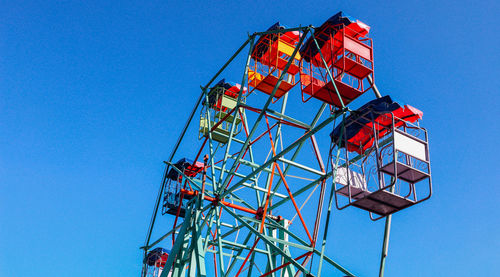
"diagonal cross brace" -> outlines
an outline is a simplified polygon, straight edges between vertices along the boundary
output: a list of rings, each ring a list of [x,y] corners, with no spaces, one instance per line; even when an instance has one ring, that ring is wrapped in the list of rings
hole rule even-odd
[[[269,246],[274,250],[284,257],[288,262],[290,262],[306,275],[307,274],[310,272],[299,263],[291,257],[286,254],[282,249],[277,246],[264,235],[254,228],[248,223],[244,220],[238,215],[232,212],[231,210],[224,206],[222,206],[229,214],[239,221],[248,228],[248,230],[252,232]]]
[[[337,113],[343,113],[343,111],[338,111],[332,115],[310,131],[305,134],[301,138],[290,145],[275,156],[270,159],[265,163],[232,186],[221,194],[221,199],[228,194],[238,188],[241,184],[245,182],[269,166],[277,160],[293,149],[297,146],[303,141],[307,139],[317,132],[323,128],[335,119]]]
[[[276,94],[278,88],[283,80],[285,74],[292,63],[293,59],[290,59],[287,63],[274,88],[257,119],[244,144],[242,149],[246,149],[250,142],[251,138],[255,132],[267,109],[271,103],[275,94]],[[310,28],[307,28],[300,39],[292,54],[292,58],[296,55]],[[245,151],[240,151],[230,170],[234,171],[236,167],[243,155]],[[226,177],[223,184],[219,189],[219,193],[227,186],[230,178]]]

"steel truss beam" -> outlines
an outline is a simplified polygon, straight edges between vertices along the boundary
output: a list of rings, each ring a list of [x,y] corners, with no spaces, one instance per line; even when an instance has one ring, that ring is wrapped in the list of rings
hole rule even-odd
[[[266,273],[262,276],[284,276],[285,271],[289,276],[312,276],[312,271],[305,267],[313,255],[319,257],[318,277],[321,273],[323,260],[348,276],[355,276],[324,253],[331,211],[333,190],[330,195],[321,249],[315,247],[319,229],[327,178],[335,176],[338,165],[329,172],[325,168],[314,135],[328,126],[339,116],[345,116],[349,109],[345,107],[334,82],[332,82],[343,107],[322,118],[327,104],[323,103],[310,124],[285,114],[288,93],[283,97],[281,111],[271,110],[270,106],[279,87],[293,62],[293,58],[289,59],[285,67],[279,75],[277,83],[261,109],[243,103],[243,88],[247,85],[249,65],[255,39],[260,35],[283,33],[296,30],[304,32],[290,57],[295,57],[309,32],[315,32],[312,26],[294,28],[254,33],[248,38],[204,87],[167,161],[161,184],[143,249],[145,253],[171,235],[177,235],[161,277],[166,277],[170,271],[173,276],[207,276],[207,257],[213,255],[214,270],[217,276],[233,276],[239,265],[238,275],[246,270],[249,277],[253,272],[259,257],[267,257]],[[172,160],[177,152],[195,114],[203,100],[208,103],[208,93],[210,86],[226,68],[248,45],[249,49],[236,106],[228,112],[224,119],[232,117],[228,122],[230,126],[227,143],[223,145],[214,140],[210,131],[201,148],[197,158],[204,150],[208,150],[208,155],[203,182],[187,176],[173,165]],[[157,214],[167,181],[167,174],[170,169],[176,170],[182,177],[185,193],[194,196],[186,208],[184,221],[152,243],[150,241]],[[318,209],[312,236],[309,232],[294,198],[310,190],[317,185],[321,185]],[[270,213],[286,203],[293,203],[308,235],[308,242],[283,225],[284,221]],[[317,175],[317,179],[295,191],[291,191],[285,179],[290,168],[296,168]],[[252,145],[266,135],[270,138],[272,156],[260,165],[255,161]],[[312,143],[320,170],[301,164],[296,160],[303,146],[308,140]],[[278,142],[282,133],[282,125],[287,125],[304,130],[304,134],[296,140],[282,149],[278,150]],[[255,192],[257,202],[251,203],[235,193],[241,189]],[[235,133],[237,114],[241,118],[245,139],[237,138]],[[212,122],[210,118],[211,111],[207,108],[207,130],[214,130],[223,122]],[[251,127],[244,111],[256,112],[258,115]],[[264,118],[268,130],[256,137],[257,129]],[[252,171],[248,174],[238,173],[240,165]],[[231,147],[235,146],[232,142],[238,143],[239,151],[230,155]],[[264,185],[259,183],[261,173],[268,175]],[[282,183],[286,187],[288,195],[277,191]],[[243,238],[232,241],[231,237],[237,236],[244,231]],[[292,256],[291,248],[302,253],[297,256]],[[216,157],[220,152],[224,157],[216,162]],[[274,196],[279,197],[279,201],[272,203]],[[327,66],[327,73],[333,81],[332,75]],[[327,64],[320,50],[319,51],[322,61]],[[271,127],[269,119],[277,121]],[[287,153],[292,153],[290,158],[283,158]],[[276,130],[274,136],[270,133],[275,126]],[[226,223],[230,217],[235,223]],[[285,163],[282,169],[277,162]],[[223,233],[222,227],[230,229]],[[317,41],[313,36],[315,44],[319,48]],[[235,211],[245,211],[244,215]],[[282,258],[278,261],[276,255]],[[294,240],[289,242],[288,237]]]

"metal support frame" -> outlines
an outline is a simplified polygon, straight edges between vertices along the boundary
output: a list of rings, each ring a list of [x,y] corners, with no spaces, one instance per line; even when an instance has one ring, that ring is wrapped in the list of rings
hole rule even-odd
[[[328,105],[323,102],[310,124],[286,114],[288,93],[281,97],[281,108],[279,112],[270,108],[276,92],[306,37],[312,32],[315,44],[320,49],[314,35],[314,27],[307,26],[251,34],[248,38],[205,86],[201,87],[202,91],[167,161],[144,246],[144,256],[155,246],[165,243],[165,238],[175,235],[171,251],[161,276],[205,276],[209,274],[206,268],[211,268],[216,276],[260,275],[265,276],[321,276],[324,265],[328,265],[348,276],[355,275],[327,256],[326,246],[335,190],[331,187],[326,209],[326,223],[322,224],[322,212],[327,189],[326,180],[336,176],[336,169],[340,166],[339,151],[330,171],[324,164],[315,134],[329,127],[336,118],[345,117],[349,109],[344,104],[334,83],[334,89],[343,107],[325,115],[324,111]],[[190,178],[172,164],[194,117],[204,99],[208,104],[208,92],[211,85],[247,46],[248,50],[236,106],[226,114],[233,114],[232,119],[227,122],[230,126],[227,143],[222,144],[214,140],[210,131],[207,134],[198,153],[208,152],[205,159],[202,181]],[[286,65],[279,75],[277,83],[262,107],[254,107],[242,101],[244,88],[248,83],[248,73],[252,50],[257,36],[288,32],[299,31],[303,33]],[[159,207],[167,181],[167,173],[172,167],[182,178],[188,193],[195,196],[187,205],[184,221],[151,243],[151,239]],[[317,213],[314,217],[313,233],[309,232],[308,224],[303,218],[296,198],[306,193],[313,195],[317,186],[321,189],[315,194],[317,201]],[[303,227],[299,232],[286,226],[284,218],[277,214],[287,206],[296,213]],[[314,180],[293,188],[290,184],[289,170],[300,170],[314,176]],[[298,159],[303,146],[310,142],[313,148],[312,156],[318,163],[317,168],[302,164]],[[303,129],[303,135],[280,149],[280,145],[287,128]],[[269,137],[270,148],[268,156],[263,163],[255,161],[258,154],[255,143],[265,143]],[[390,217],[386,227],[381,267],[382,277],[387,250],[390,222]],[[210,109],[207,105],[207,129],[211,130],[216,126],[210,119]],[[323,225],[324,227],[319,249],[315,248]],[[375,84],[369,79],[375,94],[381,96]],[[318,266],[308,268],[313,256]],[[326,65],[328,76],[333,80],[332,73]],[[244,132],[236,133],[237,123]],[[253,201],[247,197],[253,193],[256,197]],[[258,114],[253,120],[249,112]],[[348,162],[359,160],[359,155]],[[322,61],[327,64],[319,50]],[[243,197],[240,191],[246,191]],[[237,122],[238,115],[242,122]]]
[[[170,256],[165,267],[164,276],[172,267],[175,274],[184,272],[185,261],[177,257],[183,256],[190,237],[192,242],[190,248],[195,251],[188,260],[192,263],[196,263],[196,268],[192,265],[189,270],[189,275],[205,275],[204,264],[200,260],[200,255],[212,252],[218,256],[218,260],[214,261],[217,266],[217,274],[223,276],[234,268],[237,259],[233,259],[232,263],[224,267],[224,256],[229,256],[222,249],[238,247],[237,256],[241,255],[241,251],[249,251],[248,255],[252,265],[256,253],[266,253],[267,257],[273,259],[268,262],[267,268],[273,276],[281,268],[275,268],[276,261],[271,252],[279,253],[286,264],[282,266],[287,272],[295,274],[295,268],[305,274],[310,274],[302,263],[291,257],[292,252],[283,250],[284,245],[307,251],[305,256],[309,257],[315,253],[314,241],[310,244],[302,240],[295,234],[280,229],[282,234],[289,233],[294,239],[298,239],[302,242],[299,244],[272,237],[264,226],[272,224],[275,229],[274,219],[268,218],[265,211],[261,224],[251,219],[237,214],[225,205],[220,205],[210,208],[211,214],[215,217],[215,221],[206,222],[208,215],[202,225],[192,224],[204,217],[200,213],[207,210],[207,206],[203,207],[204,200],[208,198],[217,198],[221,200],[228,197],[239,198],[233,193],[242,187],[255,189],[259,203],[274,196],[278,196],[286,202],[293,200],[293,194],[289,189],[284,178],[291,167],[298,168],[317,175],[323,178],[327,176],[323,168],[319,170],[303,165],[295,161],[297,155],[305,142],[309,140],[316,132],[324,128],[338,116],[347,109],[340,111],[317,124],[326,105],[323,104],[311,125],[306,124],[285,114],[287,94],[284,98],[280,113],[268,108],[272,102],[273,96],[292,62],[291,58],[280,76],[278,83],[263,108],[257,109],[259,115],[250,131],[246,119],[242,117],[247,133],[246,139],[236,157],[230,154],[231,141],[235,140],[234,133],[236,116],[233,117],[227,145],[220,165],[216,165],[215,157],[217,149],[209,132],[208,139],[210,176],[206,186],[212,188],[212,192],[204,191],[210,195],[199,197],[195,208],[187,211],[181,228],[176,227],[173,231],[166,234],[149,246],[149,241],[156,216],[154,212],[144,249],[146,253],[150,248],[159,243],[170,234],[179,230]],[[289,146],[278,153],[278,143],[272,145],[273,156],[263,164],[259,165],[254,162],[252,151],[253,137],[261,120],[265,118],[268,123],[268,115],[280,120],[287,120],[305,129],[305,134]],[[236,228],[250,231],[244,240],[244,244],[235,243],[222,238],[234,235],[235,229],[225,233],[221,231],[222,224],[221,220],[222,210],[236,219],[240,225]],[[209,86],[228,64],[227,62],[211,81],[204,87],[195,107],[172,153],[167,165],[155,208],[156,213],[164,187],[166,175],[169,168],[175,168],[170,164],[203,97],[207,101],[207,90]],[[242,91],[247,79],[251,50],[255,36],[274,32],[252,34],[247,41],[231,58],[229,62],[249,43],[250,47],[242,80],[242,87],[238,95],[236,111],[241,113],[240,109],[252,108],[245,104],[241,103]],[[301,27],[281,31],[298,30],[305,31],[294,51],[293,56],[297,53],[311,27]],[[209,231],[205,237],[200,236],[205,225],[215,225],[216,233],[216,241]],[[266,171],[268,175],[266,187],[259,187],[256,175]],[[252,237],[256,237],[255,244],[259,241],[265,244],[265,249],[253,247],[249,249],[245,245]],[[236,172],[241,165],[249,166],[254,170],[249,174],[241,175]],[[289,197],[277,192],[279,185],[282,181],[287,186]],[[195,188],[199,189],[199,185],[180,171],[178,173]],[[279,173],[273,172],[277,165],[277,161],[287,165],[283,170],[279,169]],[[281,132],[281,124],[278,120],[278,126],[274,138],[278,142]],[[279,180],[272,191],[272,176],[276,175]],[[286,159],[282,156],[295,149],[292,159]],[[233,160],[233,164],[228,171],[226,166],[228,159]],[[250,162],[243,159],[246,153],[250,153]],[[235,176],[240,180],[229,186]],[[214,126],[208,117],[208,129]],[[237,199],[247,206],[252,206],[242,199]],[[269,204],[270,211],[276,208]],[[213,247],[219,250],[211,250],[207,247]],[[267,197],[262,198],[262,193],[266,193]],[[199,249],[204,243],[205,249]],[[272,142],[272,135],[268,132]],[[219,177],[215,177],[218,170]],[[185,234],[192,231],[192,235]],[[260,229],[255,227],[261,225]],[[319,221],[315,225],[319,226]]]

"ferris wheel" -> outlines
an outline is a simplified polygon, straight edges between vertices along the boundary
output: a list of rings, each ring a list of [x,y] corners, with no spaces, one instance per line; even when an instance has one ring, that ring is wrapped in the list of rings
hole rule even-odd
[[[424,113],[414,107],[393,101],[390,96],[381,96],[374,82],[373,40],[369,37],[370,26],[339,11],[319,27],[287,28],[278,22],[265,31],[252,34],[204,87],[167,161],[145,244],[142,276],[336,276],[355,276],[355,269],[351,271],[334,260],[326,247],[333,209],[355,208],[364,210],[372,220],[386,219],[386,228],[379,276],[383,275],[391,215],[429,198],[432,193],[431,174],[427,131],[418,124]],[[349,104],[369,91],[374,91],[374,99],[354,110]],[[239,74],[242,82],[234,83],[223,76]],[[156,221],[159,217],[166,219],[163,226]]]

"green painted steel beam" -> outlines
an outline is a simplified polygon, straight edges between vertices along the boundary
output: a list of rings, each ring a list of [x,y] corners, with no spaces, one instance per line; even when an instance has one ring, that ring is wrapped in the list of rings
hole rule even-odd
[[[222,206],[224,209],[236,219],[246,226],[248,230],[255,234],[255,235],[281,255],[287,259],[287,262],[290,262],[299,269],[301,270],[304,275],[309,274],[309,271],[305,268],[299,263],[291,257],[289,256],[278,247],[271,241],[269,239],[270,237],[264,235],[259,232],[255,229],[248,223],[238,215],[232,212],[231,210],[224,206]]]
[[[247,39],[236,51],[222,67],[218,71],[210,80],[205,86],[204,89],[198,98],[179,136],[169,157],[168,161],[171,162],[176,153],[189,126],[203,98],[205,91],[211,84],[239,54],[247,45],[251,39]],[[145,245],[149,245],[153,228],[155,223],[165,184],[166,178],[168,171],[168,167],[166,167],[164,171],[161,184],[154,207],[152,216],[146,237]],[[145,251],[144,255],[145,257],[146,253]]]
[[[229,265],[227,270],[226,273],[229,274],[230,274],[233,268],[236,263],[236,260],[233,260]],[[248,232],[248,233],[245,238],[243,242],[243,245],[246,245],[252,236],[253,235],[252,232]],[[236,256],[240,256],[244,249],[240,249],[235,255]],[[255,226],[257,226],[256,224]]]
[[[322,267],[325,254],[324,254],[326,247],[326,241],[328,234],[329,226],[332,210],[333,205],[333,201],[335,194],[335,187],[332,183],[330,191],[330,195],[327,210],[326,222],[325,225],[321,247],[319,263],[318,268],[318,277],[320,277],[322,272]],[[333,171],[333,180],[335,180],[337,175],[337,171],[340,159],[340,155],[341,149],[337,148],[336,160],[335,161],[335,166],[332,171]],[[340,137],[342,137],[342,132],[341,130]],[[344,118],[345,120],[345,116],[344,114]],[[344,128],[341,129],[344,130]]]
[[[248,146],[248,150],[251,163],[252,162],[254,162],[253,149],[252,145],[250,144]],[[242,118],[242,124],[245,129],[248,130],[248,124],[246,116]],[[255,191],[255,195],[258,203],[260,202],[260,194],[256,189]],[[254,179],[251,179],[256,186],[259,186],[257,178],[252,178]]]
[[[223,197],[231,192],[240,186],[244,182],[253,177],[265,168],[272,164],[278,159],[298,146],[301,142],[306,140],[310,138],[314,134],[323,128],[335,119],[336,115],[332,115],[310,131],[283,150],[270,159],[265,163],[242,179],[221,194],[221,197]]]
[[[292,117],[288,116],[284,114],[273,110],[267,107],[266,112],[269,114],[276,116],[276,117],[284,119],[302,127],[306,129],[310,129],[313,128],[309,125],[303,122]],[[246,104],[242,104],[241,107],[248,108],[254,108]],[[289,94],[285,94],[286,97]]]
[[[209,155],[211,174],[211,178],[213,186],[213,191],[214,195],[215,193],[218,189],[215,177],[215,168],[214,170],[215,163],[214,158],[215,154],[213,144],[212,132],[209,131],[208,134]],[[208,130],[211,130],[212,128],[211,120],[210,115],[210,110],[208,107],[206,110],[207,126]],[[203,89],[205,97],[205,103],[209,103],[208,92],[207,94],[206,89],[207,88]]]
[[[227,247],[226,245],[229,245],[235,247],[239,250],[241,249],[244,250],[251,250],[251,247],[247,246],[247,245],[234,242],[227,240],[222,240],[222,241],[225,245],[223,245],[224,248],[231,249],[235,249],[233,248]],[[254,251],[261,253],[267,253],[267,251],[256,247],[255,246]],[[215,245],[216,247],[217,242],[209,241],[209,245]]]
[[[223,234],[222,233],[222,238],[224,238],[228,236],[229,236],[235,232],[236,232],[244,227],[243,225],[239,225],[235,227]]]
[[[261,112],[255,122],[254,125],[249,133],[247,138],[237,158],[234,162],[232,166],[230,171],[234,172],[236,168],[245,151],[244,151],[248,146],[253,135],[257,129],[258,126],[263,117],[265,112],[271,103],[276,93],[278,88],[281,84],[285,75],[288,71],[289,68],[292,63],[293,59],[289,59],[289,60],[284,68],[282,73],[281,73],[273,90],[269,96]],[[306,29],[303,35],[300,39],[292,54],[292,57],[295,57],[306,36],[309,29]],[[230,178],[226,176],[222,187],[224,188],[228,185]],[[223,194],[225,195],[228,193],[224,192]],[[222,192],[222,188],[219,192],[220,193]]]
[[[335,79],[322,53],[321,48],[318,43],[316,39],[315,35],[312,36],[314,42],[316,46],[321,59],[326,70],[329,76],[338,98],[343,109],[344,108],[347,107],[346,106],[334,81],[335,81]]]
[[[173,229],[168,232],[155,241],[151,244],[147,246],[146,245],[139,248],[145,250],[147,250],[146,251],[152,248],[159,243],[182,227],[182,225],[175,226],[177,227]]]
[[[228,253],[223,253],[223,255],[230,258],[234,258],[240,260],[245,260],[245,258],[243,257],[235,256]],[[214,250],[208,249],[207,252],[211,253],[218,254],[218,252]],[[227,275],[227,270],[226,273]]]
[[[327,179],[333,175],[334,171],[333,170],[326,173],[326,175],[315,180],[293,193],[292,192],[293,197],[300,195],[306,191],[313,186],[317,184],[323,180],[323,179]],[[288,196],[287,198],[283,199],[276,203],[271,206],[271,210],[276,208],[284,204],[288,201],[290,200]],[[358,161],[364,157],[364,155],[358,155],[353,158],[349,160],[349,163],[354,163]],[[383,142],[379,145],[383,146],[390,142],[392,140],[388,139]],[[338,167],[345,167],[346,163],[343,164]]]
[[[219,264],[218,262],[219,268],[219,274],[220,272],[221,276],[225,276],[224,271],[224,267],[223,250],[221,234],[220,229],[221,231],[220,224],[220,218],[219,213],[220,215],[219,209],[220,211],[220,206],[215,207],[216,222],[217,242],[219,258]]]
[[[276,85],[264,106],[245,141],[235,138],[236,115],[232,120],[228,143],[224,145],[218,143],[214,148],[214,141],[209,132],[208,144],[210,149],[211,184],[206,182],[204,187],[211,187],[213,193],[207,195],[219,195],[220,199],[231,200],[241,203],[249,208],[256,209],[253,206],[234,194],[235,190],[242,187],[252,188],[255,192],[258,204],[260,193],[267,193],[268,189],[258,186],[256,175],[262,172],[271,173],[270,166],[276,162],[282,162],[286,164],[283,173],[286,177],[287,170],[293,166],[321,176],[292,194],[296,197],[329,177],[335,176],[335,170],[325,173],[306,166],[294,161],[304,143],[316,133],[324,128],[338,116],[347,114],[348,108],[337,111],[316,126],[326,106],[324,102],[312,124],[308,125],[285,114],[284,109],[288,95],[285,95],[281,112],[272,111],[269,106],[293,59],[289,59],[285,69],[280,76]],[[145,246],[141,247],[145,252],[168,236],[178,231],[177,239],[172,250],[177,246],[176,252],[182,257],[175,257],[175,261],[166,260],[177,274],[184,274],[186,270],[185,264],[189,263],[189,276],[206,274],[201,261],[206,253],[216,253],[219,257],[220,276],[229,276],[237,260],[244,260],[240,256],[242,251],[252,249],[246,244],[253,237],[261,239],[267,249],[255,248],[250,260],[248,275],[252,272],[255,253],[266,254],[268,259],[268,271],[276,266],[273,255],[282,255],[284,260],[291,263],[290,269],[298,268],[304,275],[310,274],[308,270],[301,264],[292,258],[290,252],[285,251],[284,246],[305,250],[320,256],[321,263],[323,259],[347,275],[354,276],[349,272],[324,254],[324,247],[321,251],[310,246],[297,235],[288,230],[280,229],[283,237],[286,233],[300,243],[291,242],[281,237],[268,236],[269,229],[264,228],[264,233],[257,232],[260,220],[239,215],[224,205],[215,207],[210,203],[203,207],[206,202],[198,195],[195,211],[191,209],[185,214],[190,222],[185,221],[153,243],[149,244],[150,239],[163,191],[166,183],[164,178],[162,182]],[[309,130],[299,140],[294,142],[267,161],[260,165],[254,162],[252,150],[251,139],[265,113],[271,114],[276,117],[286,120]],[[187,129],[193,117],[193,112],[198,108],[203,96],[207,99],[207,88],[244,48],[250,43],[249,52],[237,103],[236,109],[247,106],[241,102],[242,92],[248,76],[248,68],[254,39],[259,35],[287,32],[291,30],[306,30],[291,56],[296,54],[308,31],[312,30],[312,26],[254,33],[204,87],[197,104],[184,128]],[[199,180],[190,179],[176,168],[172,166],[171,161],[177,150],[186,131],[184,129],[171,155],[164,173],[165,178],[169,167],[174,168],[183,176],[184,182],[190,182],[196,190],[201,190],[201,184]],[[243,228],[249,231],[243,244],[225,239],[224,238]],[[268,208],[272,210],[289,201],[290,197],[276,192],[281,179],[277,184],[271,192],[269,197],[277,196],[283,199]],[[219,215],[219,209],[223,209],[236,220],[240,223],[240,227],[225,223]],[[254,169],[249,175],[233,172],[238,164],[248,166]],[[235,156],[229,154],[232,141],[242,144],[242,150]],[[234,261],[230,260],[225,273],[224,257],[235,257],[231,254],[223,251],[237,251]],[[220,167],[215,165],[215,155],[223,153],[223,162]],[[266,227],[273,228],[279,224],[270,218],[264,222]],[[215,241],[211,240],[210,230],[214,224],[218,235]],[[275,135],[276,149],[278,145],[278,139],[281,134],[281,124],[279,124]],[[229,187],[225,189],[232,175],[241,178]],[[234,160],[230,170],[226,170],[226,162],[230,159]],[[243,153],[248,150],[250,154],[250,161],[243,159]],[[295,148],[293,155],[290,160],[283,157]],[[209,225],[205,237],[200,236],[205,225]],[[221,227],[232,228],[227,233],[221,233]],[[200,212],[209,210],[207,216],[203,217]],[[334,83],[335,89],[340,101],[344,104]],[[217,250],[208,249],[208,245],[217,246]],[[212,123],[209,118],[208,125],[211,129]],[[332,74],[327,67],[328,73],[333,80]],[[325,62],[324,58],[320,52],[321,59]],[[201,225],[196,223],[203,219]],[[181,246],[176,245],[178,239]],[[246,122],[246,116],[241,120]],[[316,47],[319,47],[315,38]],[[166,276],[164,271],[162,277]],[[269,186],[273,185],[268,181]]]
[[[319,121],[323,113],[327,106],[327,104],[323,103],[313,119],[311,124],[311,128],[314,128]],[[292,155],[291,159],[289,160],[294,161],[295,161],[303,146],[306,141],[307,140],[304,140],[300,142]],[[291,168],[291,165],[286,165],[282,174],[286,176],[288,172]],[[283,181],[282,179],[278,179],[278,181],[273,192],[276,192]],[[285,201],[289,201],[290,199],[289,198]],[[272,194],[270,200],[272,200]]]
[[[327,174],[318,170],[308,167],[287,159],[281,157],[281,158],[278,159],[278,161],[285,163],[300,169],[316,174],[317,175],[324,176]]]
[[[253,168],[257,168],[261,165],[248,161],[249,160],[240,159],[239,162],[243,165],[245,165]],[[245,175],[237,172],[232,172],[226,169],[224,171],[232,175],[240,177],[245,177]],[[271,170],[268,168],[266,168],[262,171],[269,173],[271,173]],[[228,157],[236,161],[236,157],[231,155]],[[222,168],[216,166],[215,168],[220,170]],[[275,176],[279,176],[279,173],[275,173]],[[254,180],[252,179],[251,179],[252,181]]]
[[[309,251],[313,251],[311,245],[300,238],[292,232],[289,230],[285,229],[279,224],[273,220],[270,220],[270,218],[266,218],[269,219],[265,222],[265,226],[268,227],[272,228],[279,229],[285,232],[301,243],[301,245],[296,247],[298,248]],[[261,223],[257,219],[244,216],[240,216],[250,222]],[[285,244],[287,244],[291,246],[295,245],[299,245],[295,243],[286,242]],[[271,240],[279,243],[283,243],[277,239],[272,238],[274,239],[269,239]]]
[[[185,219],[184,223],[183,223],[176,240],[173,246],[165,264],[164,269],[160,277],[167,277],[167,276],[171,269],[174,265],[174,260],[178,257],[176,256],[182,252],[182,247],[184,244],[185,238],[184,236],[188,233],[191,228],[191,206],[187,211],[186,209]]]
[[[261,192],[267,192],[267,190],[261,187],[259,187],[255,185],[251,185],[247,183],[242,183],[242,187],[243,186],[254,189]],[[281,198],[285,198],[287,197],[286,195],[271,191],[271,195],[276,196]]]
[[[189,270],[189,276],[195,276],[195,268],[196,270],[196,276],[200,276],[202,277],[206,276],[205,257],[205,253],[203,245],[202,240],[201,234],[205,225],[202,222],[201,226],[198,226],[197,222],[199,222],[202,216],[200,211],[201,201],[201,197],[196,200],[196,205],[195,218],[193,226],[193,239],[192,244],[194,251],[191,251],[190,256],[191,254],[191,260]],[[192,265],[195,263],[196,267]]]
[[[284,119],[300,126],[306,129],[310,129],[313,127],[301,121],[286,115],[283,113],[278,112],[268,108],[266,111],[271,114],[277,117]],[[285,94],[285,96],[288,96],[288,94]]]
[[[240,111],[242,96],[245,86],[248,75],[248,70],[251,58],[251,54],[253,50],[254,36],[250,37],[250,45],[248,54],[243,75],[242,80],[238,94],[237,103],[235,108],[235,112]],[[221,167],[219,179],[219,182],[221,182],[224,175],[224,171],[228,157],[232,140],[233,139],[236,125],[237,116],[235,115],[232,119],[229,135],[228,142],[226,145],[224,156]]]
[[[279,229],[291,236],[291,237],[304,245],[308,245],[308,243],[302,239],[292,232],[282,226],[281,225],[271,221],[270,225]],[[336,268],[340,271],[349,276],[354,276],[353,274],[329,257],[326,254],[322,257],[330,264]],[[314,248],[313,251],[315,254],[320,255],[321,253],[318,249]]]

